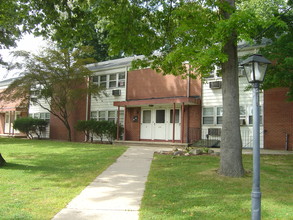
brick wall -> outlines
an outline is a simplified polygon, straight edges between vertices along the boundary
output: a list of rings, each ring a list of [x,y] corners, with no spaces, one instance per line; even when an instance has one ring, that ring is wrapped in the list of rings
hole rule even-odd
[[[289,150],[293,150],[293,102],[288,102],[286,99],[286,94],[289,90],[286,88],[274,88],[264,92],[264,131],[265,129],[264,138],[264,148],[269,149],[277,149],[284,150],[286,146],[286,134],[290,135],[289,136],[289,140],[288,145]]]
[[[187,84],[189,79],[184,79],[180,76],[168,75],[164,75],[157,73],[151,69],[142,69],[140,70],[128,71],[127,86],[127,100],[146,99],[154,98],[173,97],[186,97],[188,88]],[[190,79],[190,96],[199,96],[201,93],[201,85],[200,80]]]
[[[80,98],[80,99],[73,108],[71,113],[70,114],[69,122],[71,126],[71,133],[72,141],[81,142],[85,140],[85,137],[83,133],[75,130],[74,127],[76,124],[78,120],[86,120],[86,97],[82,97],[84,98]],[[50,137],[51,139],[64,140],[68,140],[68,137],[67,130],[63,123],[55,116],[51,114],[50,117]],[[85,85],[80,85],[83,86]]]
[[[125,123],[126,127],[125,128],[125,140],[127,140],[138,141],[140,138],[140,119],[141,109],[140,107],[136,107],[134,108],[126,108],[125,117]],[[137,117],[137,121],[133,121],[133,119],[136,115]]]
[[[184,136],[183,141],[186,142],[192,143],[195,141],[200,139],[201,118],[201,106],[185,106],[185,110],[184,115],[185,113],[184,132]],[[188,129],[187,131],[187,127],[188,125]],[[187,133],[188,131],[188,135],[187,137]],[[187,139],[188,137],[188,141]]]

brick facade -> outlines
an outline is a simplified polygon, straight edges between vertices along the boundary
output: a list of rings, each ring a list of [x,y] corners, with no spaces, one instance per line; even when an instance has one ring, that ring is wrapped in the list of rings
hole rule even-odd
[[[132,108],[127,108],[125,114],[125,130],[124,132],[125,136],[125,140],[139,141],[140,139],[140,120],[141,108],[139,107],[136,107]]]
[[[286,88],[274,88],[264,92],[264,129],[265,133],[264,138],[264,147],[267,149],[272,149],[285,150],[288,146],[288,150],[293,150],[293,102],[288,102],[286,99],[286,94],[289,90]],[[286,141],[286,136],[288,137],[287,142]]]

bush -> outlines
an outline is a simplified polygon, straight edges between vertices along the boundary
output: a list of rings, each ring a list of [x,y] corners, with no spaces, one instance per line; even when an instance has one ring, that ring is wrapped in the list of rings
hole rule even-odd
[[[78,121],[78,122],[75,127],[76,130],[81,131],[86,135],[88,141],[90,137],[92,141],[93,135],[94,135],[98,138],[99,138],[102,143],[104,138],[106,138],[111,144],[116,137],[117,133],[117,125],[115,122],[111,121],[98,121],[90,120],[88,121]],[[123,131],[123,127],[119,124],[119,137],[122,135]]]
[[[46,121],[42,119],[35,119],[30,117],[26,117],[24,118],[20,118],[15,120],[13,124],[13,127],[21,132],[26,134],[27,138],[32,139],[33,139],[33,134],[36,134],[38,138],[38,140],[41,136],[42,132],[44,132],[47,125],[48,124],[47,121]]]
[[[96,125],[96,121],[92,120],[84,121],[86,120],[79,120],[75,126],[75,129],[78,131],[80,131],[84,133],[86,137],[86,142],[90,141],[89,140],[93,141],[93,137],[94,129]]]

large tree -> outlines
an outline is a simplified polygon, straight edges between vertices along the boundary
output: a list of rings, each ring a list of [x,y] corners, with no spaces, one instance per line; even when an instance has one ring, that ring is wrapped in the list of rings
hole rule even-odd
[[[288,98],[289,101],[293,101],[293,52],[292,54],[293,48],[293,12],[292,8],[293,4],[293,1],[289,2],[291,7],[287,9],[284,13],[280,14],[280,18],[287,24],[286,29],[273,27],[271,28],[275,33],[275,38],[272,39],[272,43],[266,47],[261,50],[264,55],[269,59],[273,61],[273,63],[268,70],[265,80],[264,85],[264,89],[267,89],[277,87],[289,87]]]
[[[16,46],[16,40],[18,40],[23,32],[27,31],[24,27],[26,24],[25,16],[26,17],[28,12],[24,6],[24,5],[20,3],[19,4],[17,0],[8,0],[4,1],[0,1],[0,50],[2,49],[6,49],[11,47]],[[1,55],[0,56],[0,64],[4,64],[4,62]]]
[[[122,50],[126,55],[141,54],[146,56],[146,62],[142,61],[136,65],[144,65],[151,60],[153,68],[166,74],[180,75],[187,72],[182,63],[188,60],[193,68],[192,77],[207,75],[215,65],[223,67],[221,73],[223,81],[223,126],[222,130],[220,174],[228,176],[238,177],[244,174],[242,162],[242,146],[239,121],[239,91],[237,67],[238,67],[237,42],[244,40],[251,41],[271,25],[285,25],[275,14],[286,4],[280,0],[256,0],[238,1],[236,6],[235,0],[210,0],[206,1],[198,0],[191,1],[187,0],[176,1],[172,0],[100,0],[98,5],[97,14],[107,21],[105,27],[109,32],[108,37],[111,52],[115,54]]]
[[[41,0],[7,0],[3,1],[0,1],[0,49],[14,47],[16,46],[16,42],[21,38],[24,33],[31,33],[37,36],[42,36],[55,42],[59,45],[60,48],[74,48],[82,46],[92,46],[95,50],[93,57],[98,61],[106,60],[117,57],[117,55],[110,57],[108,54],[108,44],[104,41],[107,36],[108,32],[99,25],[102,21],[94,13],[96,5],[86,0],[77,0],[73,1],[69,0]],[[5,63],[0,56],[0,64],[5,64]]]
[[[56,49],[45,49],[38,55],[23,51],[15,52],[16,56],[24,58],[24,63],[17,67],[22,67],[23,76],[14,81],[8,88],[1,93],[1,98],[8,100],[21,100],[25,102],[31,101],[48,111],[60,120],[68,131],[68,140],[71,141],[71,131],[72,129],[69,121],[71,115],[79,101],[85,99],[88,94],[92,94],[94,96],[99,96],[102,91],[102,89],[88,79],[92,76],[93,72],[86,68],[85,64],[92,63],[96,61],[90,58],[83,58],[88,52],[92,52],[90,48],[86,47],[82,47],[82,48],[71,51],[67,49],[58,50]]]

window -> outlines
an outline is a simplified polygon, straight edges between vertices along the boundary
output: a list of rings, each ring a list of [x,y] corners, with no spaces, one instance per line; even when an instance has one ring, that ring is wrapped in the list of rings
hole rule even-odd
[[[107,88],[107,75],[101,75],[100,77],[99,84],[101,87]]]
[[[125,87],[125,73],[123,72],[119,73],[118,74],[118,87]]]
[[[214,116],[214,112],[213,107],[209,107],[207,108],[203,108],[203,124],[213,124],[214,122],[213,118]]]
[[[99,76],[93,76],[92,80],[94,83],[98,83],[99,81]]]
[[[97,111],[91,111],[90,115],[90,119],[93,120],[97,120]]]
[[[40,119],[45,119],[45,113],[40,113]]]
[[[144,110],[143,113],[143,123],[151,123],[151,110]]]
[[[175,111],[175,123],[179,123],[179,111],[177,108]],[[173,123],[173,110],[170,110],[170,123]]]
[[[124,124],[124,111],[122,110],[120,110],[120,115],[119,116],[120,122],[119,120],[120,124]]]
[[[125,72],[119,72],[121,73],[116,73],[104,75],[99,75],[93,76],[92,80],[94,83],[98,83],[101,87],[108,88],[114,88],[121,87],[125,87]]]
[[[30,113],[29,116],[30,117],[38,119],[42,119],[47,121],[48,123],[50,120],[50,113],[46,112],[48,113],[44,112],[40,112],[42,113]]]
[[[113,121],[113,122],[117,121],[115,120],[116,118],[116,114],[115,113],[117,112],[113,111],[108,111],[108,121]]]
[[[98,117],[99,121],[107,120],[106,119],[106,111],[99,111],[99,115],[98,113],[99,117],[99,119]]]
[[[165,110],[156,110],[156,123],[165,123]]]
[[[116,87],[116,83],[117,79],[116,78],[116,74],[111,74],[109,77],[109,88],[115,88]]]
[[[222,124],[223,109],[223,107],[217,107],[217,124]]]

